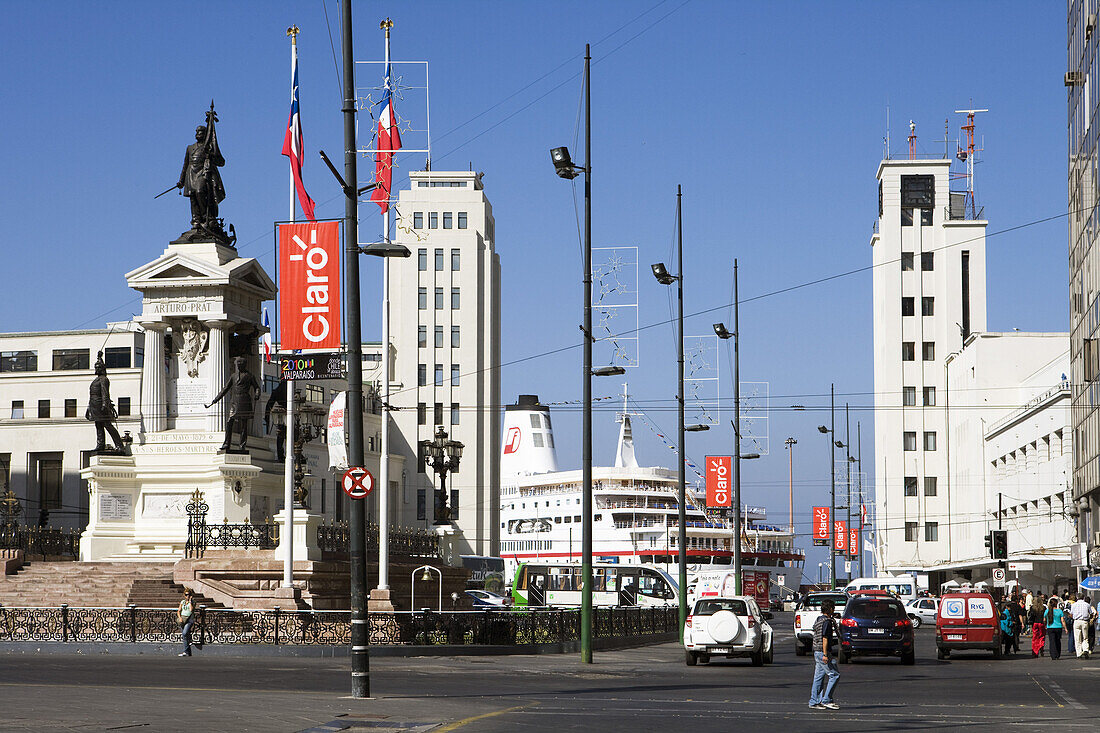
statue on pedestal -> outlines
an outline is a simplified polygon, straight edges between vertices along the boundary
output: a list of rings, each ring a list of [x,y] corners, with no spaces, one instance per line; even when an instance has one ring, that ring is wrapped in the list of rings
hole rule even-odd
[[[178,241],[214,241],[231,246],[235,243],[236,238],[231,224],[229,236],[225,232],[223,220],[218,217],[218,206],[225,198],[226,194],[218,168],[226,164],[218,144],[215,125],[218,120],[212,101],[210,110],[206,111],[206,124],[198,126],[195,131],[195,143],[187,146],[179,181],[165,192],[178,189],[191,200],[191,229],[181,235]]]
[[[241,356],[233,359],[235,371],[221,391],[205,406],[207,410],[229,393],[230,399],[230,407],[226,427],[225,438],[220,450],[229,451],[234,429],[239,432],[238,452],[246,452],[247,432],[254,414],[254,405],[261,391],[260,386],[252,374],[247,370],[247,360]]]
[[[119,417],[110,396],[109,387],[110,383],[106,375],[106,368],[103,358],[103,352],[99,351],[94,369],[96,376],[90,386],[89,402],[85,417],[95,423],[97,438],[95,452],[122,455],[126,455],[126,446],[113,423]],[[107,449],[105,443],[105,432],[110,435],[115,445],[114,450]]]

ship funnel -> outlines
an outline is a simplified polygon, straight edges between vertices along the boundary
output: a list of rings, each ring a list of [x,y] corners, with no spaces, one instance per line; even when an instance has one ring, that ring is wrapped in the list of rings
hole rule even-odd
[[[505,405],[500,473],[502,478],[558,471],[549,407],[539,403],[538,395],[519,395],[516,405]]]

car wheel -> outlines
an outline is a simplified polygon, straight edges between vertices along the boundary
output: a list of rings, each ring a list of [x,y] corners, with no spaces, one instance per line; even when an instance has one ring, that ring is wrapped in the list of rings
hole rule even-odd
[[[809,650],[802,643],[796,642],[795,648],[795,652],[796,656],[805,656]]]
[[[923,622],[919,616],[910,616],[912,622],[913,629],[920,628]]]
[[[751,654],[751,662],[752,666],[757,667],[763,666],[764,662],[764,654],[761,648]]]
[[[948,656],[948,651],[941,647],[937,647],[937,659],[942,660],[946,659]]]
[[[902,665],[915,665],[915,652],[911,651],[907,653],[903,653],[901,660]]]
[[[999,642],[995,648],[994,647],[993,653],[993,657],[995,660],[999,660],[1003,658],[1003,652],[1002,647]]]
[[[685,662],[687,666],[696,666],[698,661],[696,653],[687,649],[685,652]]]
[[[770,645],[767,651],[764,656],[763,660],[765,664],[772,664],[774,661],[774,650]]]

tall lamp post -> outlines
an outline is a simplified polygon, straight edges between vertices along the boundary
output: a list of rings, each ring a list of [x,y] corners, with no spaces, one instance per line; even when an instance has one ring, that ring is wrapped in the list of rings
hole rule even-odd
[[[835,384],[830,385],[830,428],[823,425],[818,426],[818,432],[829,436],[830,444],[830,462],[829,466],[831,506],[830,520],[832,524],[829,556],[830,576],[830,589],[836,589],[836,515],[837,509],[836,498],[835,464],[836,460],[835,453],[836,448],[846,448],[845,442],[835,439]],[[844,547],[848,546],[848,538],[844,537]]]
[[[309,491],[305,487],[305,479],[308,475],[304,453],[304,446],[321,435],[326,419],[326,414],[322,409],[303,403],[293,414],[291,457],[292,461],[293,497],[295,508],[309,509],[308,495]],[[281,406],[276,406],[270,411],[276,426],[286,425],[286,410]],[[295,402],[300,403],[300,393],[295,392]]]
[[[452,473],[458,470],[464,444],[451,439],[441,424],[437,429],[434,439],[421,441],[426,461],[435,471],[439,478],[438,486],[435,492],[434,503],[434,525],[440,525],[453,524],[446,488],[446,478],[448,473]]]
[[[793,447],[798,441],[792,437],[788,437],[784,442],[789,454],[789,528],[792,534],[794,533],[793,518]]]

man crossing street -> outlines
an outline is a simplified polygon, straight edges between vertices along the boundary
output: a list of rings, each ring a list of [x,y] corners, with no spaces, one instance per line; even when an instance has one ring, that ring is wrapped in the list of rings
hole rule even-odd
[[[1090,654],[1089,637],[1089,627],[1094,619],[1095,612],[1090,603],[1088,596],[1083,595],[1074,601],[1070,607],[1069,612],[1072,618],[1074,647],[1077,658],[1089,658]]]

